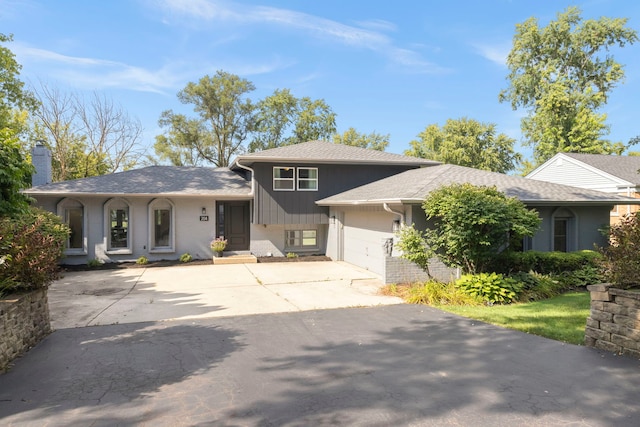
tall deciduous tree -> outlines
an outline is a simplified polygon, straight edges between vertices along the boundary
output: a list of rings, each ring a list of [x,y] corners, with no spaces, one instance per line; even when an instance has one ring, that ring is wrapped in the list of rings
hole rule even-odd
[[[341,134],[336,134],[332,137],[334,143],[360,147],[365,148],[372,149],[380,151],[384,151],[388,145],[390,136],[389,134],[384,135],[373,132],[367,134],[359,133],[355,128],[351,127]]]
[[[194,110],[199,114],[199,118],[191,118],[169,110],[162,113],[159,123],[165,130],[164,134],[156,137],[155,150],[159,160],[168,161],[175,165],[196,165],[211,163],[217,166],[228,166],[232,157],[241,153],[246,149],[251,152],[318,139],[328,139],[335,131],[335,114],[323,99],[313,100],[307,97],[297,98],[287,89],[276,90],[273,94],[255,103],[247,95],[255,89],[253,83],[229,72],[219,71],[213,77],[205,76],[197,83],[190,83],[177,95],[181,102],[194,105]]]
[[[606,115],[597,111],[607,102],[608,94],[624,78],[624,69],[609,52],[612,47],[635,43],[638,39],[636,31],[627,27],[627,18],[606,18],[583,20],[579,8],[571,7],[561,13],[545,27],[539,27],[536,17],[517,25],[512,49],[507,58],[509,87],[499,93],[500,102],[509,102],[513,109],[524,108],[528,110],[528,115],[522,119],[522,129],[526,144],[534,148],[534,166],[541,164],[558,152],[578,152],[608,154],[619,153],[626,147],[601,139],[610,132],[606,122]]]
[[[258,103],[256,118],[256,127],[252,141],[247,149],[252,152],[314,140],[322,140],[327,139],[336,131],[335,114],[323,99],[313,100],[308,97],[298,98],[292,95],[288,89],[274,91],[275,92]]]
[[[6,216],[24,212],[28,206],[28,199],[19,191],[29,186],[32,169],[19,137],[27,131],[27,115],[37,106],[37,101],[29,92],[24,89],[24,84],[19,78],[21,66],[15,59],[13,52],[7,47],[0,45],[0,216]],[[0,43],[6,43],[12,41],[12,37],[0,33]]]
[[[131,118],[126,111],[104,96],[94,93],[88,101],[74,93],[65,93],[42,82],[35,92],[41,106],[34,111],[36,130],[36,137],[42,139],[52,152],[52,178],[54,182],[85,177],[101,175],[131,168],[135,166],[141,154],[140,141],[142,134],[142,126],[139,120]]]
[[[462,118],[460,119],[449,119],[441,129],[437,124],[428,125],[418,136],[419,139],[410,142],[411,149],[405,151],[406,155],[429,159],[447,163],[504,173],[514,170],[521,160],[521,155],[514,152],[515,140],[504,134],[496,134],[496,124],[481,123],[472,119]]]
[[[164,152],[165,159],[179,158],[183,161],[202,159],[217,166],[228,166],[231,158],[243,151],[243,144],[248,135],[255,130],[255,112],[256,106],[245,96],[256,88],[251,82],[238,76],[219,70],[214,76],[205,76],[196,83],[190,81],[185,88],[178,93],[178,99],[184,104],[193,104],[195,112],[199,114],[199,118],[194,120],[169,110],[163,112],[159,124],[167,129],[164,135],[157,137],[156,143]],[[182,154],[171,153],[174,149]]]

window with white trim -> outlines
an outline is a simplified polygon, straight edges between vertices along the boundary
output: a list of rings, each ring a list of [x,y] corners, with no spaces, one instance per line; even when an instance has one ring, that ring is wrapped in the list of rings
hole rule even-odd
[[[70,234],[65,243],[65,254],[70,255],[82,255],[86,254],[86,227],[85,208],[83,204],[73,199],[64,199],[59,203],[57,208],[58,214],[63,220],[70,230]]]
[[[273,189],[276,191],[295,191],[295,168],[291,167],[273,167]]]
[[[174,206],[169,200],[156,200],[151,203],[149,211],[150,217],[150,252],[175,252],[175,233]]]
[[[318,191],[318,168],[298,167],[297,170],[297,179],[298,181],[297,186],[298,190],[303,191]]]
[[[317,238],[317,230],[285,230],[285,249],[310,249],[318,247]]]
[[[112,199],[105,206],[107,249],[108,253],[131,253],[131,235],[130,208],[128,203],[122,199]]]

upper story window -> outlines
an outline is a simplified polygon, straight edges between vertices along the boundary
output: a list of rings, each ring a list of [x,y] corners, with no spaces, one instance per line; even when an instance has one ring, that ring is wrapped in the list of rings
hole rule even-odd
[[[131,253],[131,234],[130,211],[128,203],[122,199],[111,199],[105,206],[106,229],[107,243],[107,251],[110,253]]]
[[[276,191],[293,191],[297,190],[302,191],[318,191],[318,169],[309,167],[273,167],[273,189]]]
[[[298,190],[305,191],[318,191],[318,169],[314,168],[298,167]]]
[[[86,254],[87,249],[86,238],[86,221],[85,208],[83,204],[73,199],[64,199],[57,206],[58,214],[63,220],[65,224],[69,227],[70,233],[65,245],[65,254],[70,255],[81,255]]]
[[[273,167],[273,189],[277,191],[295,191],[295,179],[294,181],[295,168],[291,167]]]

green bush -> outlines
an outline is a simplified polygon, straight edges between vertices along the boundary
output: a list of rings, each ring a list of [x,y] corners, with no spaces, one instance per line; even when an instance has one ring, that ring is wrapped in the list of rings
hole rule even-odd
[[[520,283],[522,287],[518,299],[523,302],[536,301],[550,298],[561,294],[568,289],[562,282],[557,280],[553,276],[532,272],[527,273],[523,272],[517,272],[508,277]]]
[[[610,243],[608,247],[599,249],[603,256],[601,262],[604,272],[605,279],[619,287],[624,288],[636,287],[640,285],[640,256],[638,250],[640,247],[640,212],[624,216],[620,223],[610,227],[609,231]]]
[[[533,271],[544,274],[558,274],[569,271],[579,270],[585,267],[593,267],[597,268],[601,255],[595,251],[583,250],[569,253],[561,252],[551,252],[529,251],[524,252],[506,251],[496,256],[492,261],[490,265],[490,270],[502,274],[511,274],[517,272],[526,272]]]
[[[64,245],[69,233],[68,227],[61,222],[60,218],[53,214],[39,209],[31,208],[18,218],[0,218],[0,294],[5,294],[36,289],[46,287],[54,280],[58,278],[59,271],[58,264],[64,253]]]
[[[147,257],[145,256],[141,256],[136,260],[136,264],[141,265],[145,265],[149,263],[149,261]]]
[[[470,295],[464,292],[452,283],[444,283],[431,280],[421,284],[414,285],[409,288],[405,297],[405,301],[412,304],[441,305],[479,305],[483,303],[481,299]]]
[[[96,258],[95,258],[93,259],[92,259],[87,262],[87,266],[90,268],[96,268],[102,266],[103,262]]]
[[[477,274],[465,274],[454,283],[461,290],[469,295],[480,298],[488,304],[499,304],[510,303],[516,300],[523,286],[520,282],[510,278],[505,278],[503,275],[494,273],[481,273]]]
[[[193,258],[192,257],[189,253],[185,253],[181,255],[179,259],[180,261],[181,262],[186,263],[191,262]]]
[[[298,254],[294,252],[289,252],[286,254],[286,258],[292,259],[297,258],[298,258]]]

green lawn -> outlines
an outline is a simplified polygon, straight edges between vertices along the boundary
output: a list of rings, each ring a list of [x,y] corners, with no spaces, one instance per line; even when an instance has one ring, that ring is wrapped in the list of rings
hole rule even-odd
[[[475,319],[496,325],[537,335],[573,344],[583,345],[586,320],[590,311],[590,296],[588,292],[571,292],[546,300],[528,303],[522,303],[507,305],[483,306],[437,306],[437,308],[466,317]]]

